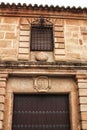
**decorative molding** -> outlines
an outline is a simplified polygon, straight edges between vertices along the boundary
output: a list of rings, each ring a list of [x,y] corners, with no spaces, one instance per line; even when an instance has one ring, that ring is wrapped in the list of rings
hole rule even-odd
[[[38,52],[36,56],[35,54],[35,59],[38,61],[47,61],[48,59],[47,53],[43,52]]]
[[[48,92],[49,90],[50,88],[51,90],[51,82],[47,76],[40,76],[34,79],[34,89],[35,89],[39,92]]]
[[[51,20],[45,17],[41,16],[36,19],[34,19],[34,22],[33,20],[31,24],[34,25],[45,26],[43,25],[47,26],[45,25],[53,26],[53,23],[50,21]]]

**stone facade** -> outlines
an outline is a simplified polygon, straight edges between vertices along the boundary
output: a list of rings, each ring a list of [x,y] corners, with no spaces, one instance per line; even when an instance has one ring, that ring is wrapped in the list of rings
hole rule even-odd
[[[43,92],[48,93],[70,93],[70,110],[71,130],[87,130],[87,42],[87,9],[78,11],[80,9],[74,9],[76,11],[72,11],[73,9],[57,8],[60,10],[58,11],[51,7],[43,7],[33,6],[35,7],[29,6],[23,5],[25,6],[17,5],[18,6],[12,5],[0,5],[0,130],[12,130],[12,123],[13,93],[38,93]],[[30,51],[30,43],[31,25],[34,21],[39,19],[41,15],[46,20],[50,21],[53,25],[54,46],[54,50],[50,52],[36,52]],[[38,89],[38,80],[40,77],[40,80],[45,82],[46,88],[43,83],[41,87],[42,88]]]

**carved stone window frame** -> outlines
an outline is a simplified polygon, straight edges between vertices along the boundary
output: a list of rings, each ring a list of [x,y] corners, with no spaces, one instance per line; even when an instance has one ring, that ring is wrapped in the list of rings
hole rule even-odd
[[[30,29],[31,27],[30,32],[30,51],[45,51],[50,52],[54,51],[54,42],[53,29],[54,31],[53,27],[53,23],[48,20],[49,19],[42,17],[44,16],[40,16],[39,18],[31,23],[31,25]],[[43,41],[41,40],[44,39],[45,44],[42,44]],[[37,32],[38,30],[39,32],[40,33]],[[47,35],[44,34],[47,33]]]

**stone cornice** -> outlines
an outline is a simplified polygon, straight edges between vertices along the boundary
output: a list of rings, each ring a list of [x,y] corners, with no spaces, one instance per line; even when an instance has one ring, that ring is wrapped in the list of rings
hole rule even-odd
[[[69,70],[67,69],[72,70],[87,70],[87,63],[85,62],[81,63],[77,62],[0,62],[0,69],[16,69],[14,68],[18,69],[16,68],[20,69],[21,67],[21,69],[28,68],[49,68],[47,69],[51,68],[58,69],[60,68],[65,69]]]

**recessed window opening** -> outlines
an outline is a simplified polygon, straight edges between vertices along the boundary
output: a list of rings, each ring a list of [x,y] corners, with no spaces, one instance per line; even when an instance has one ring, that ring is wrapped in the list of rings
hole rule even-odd
[[[39,24],[35,24],[37,25],[33,24],[31,26],[31,32],[30,47],[31,51],[53,51],[53,26],[51,25],[43,24],[45,23],[41,23]]]

